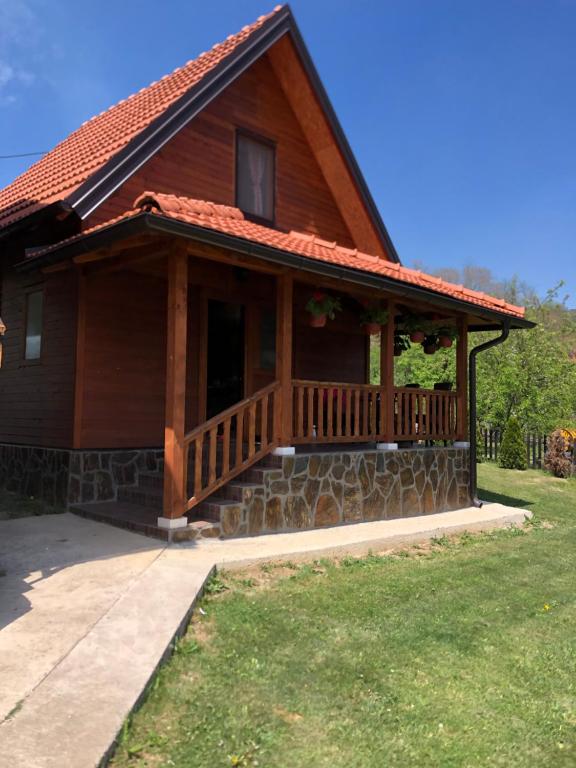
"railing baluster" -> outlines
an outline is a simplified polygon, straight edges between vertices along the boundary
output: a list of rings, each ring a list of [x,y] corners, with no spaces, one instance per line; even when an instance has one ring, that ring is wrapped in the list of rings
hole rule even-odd
[[[208,485],[212,485],[215,481],[217,468],[216,464],[217,460],[217,427],[213,427],[209,433],[209,455],[208,478]]]
[[[334,436],[333,427],[333,390],[330,386],[327,391],[327,415],[326,436],[330,438]]]
[[[250,404],[248,412],[249,421],[248,426],[248,458],[250,458],[254,455],[255,451],[255,443],[256,421],[256,403],[254,402]]]
[[[244,415],[244,411],[239,411],[236,415],[236,467],[238,467],[242,464],[243,460],[243,437]]]
[[[345,391],[346,397],[344,405],[345,419],[345,429],[344,433],[346,437],[350,437],[352,434],[351,424],[352,414],[352,389],[348,387]]]
[[[296,413],[297,433],[298,437],[304,437],[304,389],[301,385],[297,389],[297,404]]]
[[[343,392],[341,386],[337,390],[336,418],[336,435],[340,437],[342,436],[342,406]]]
[[[369,416],[368,407],[368,390],[363,390],[362,405],[362,436],[365,437],[368,435],[368,420]]]
[[[203,435],[199,435],[195,440],[194,461],[194,496],[197,497],[201,493],[202,487],[202,473],[203,451]]]
[[[354,391],[354,436],[358,437],[360,434],[360,390],[356,389]]]
[[[315,415],[314,410],[314,401],[315,389],[311,386],[307,386],[307,433],[306,437],[313,440],[314,434]]]
[[[223,430],[223,434],[222,449],[223,453],[222,460],[222,474],[227,475],[229,471],[230,459],[230,438],[231,416],[224,421]]]
[[[370,420],[370,435],[371,437],[376,435],[376,400],[375,391],[368,391],[369,402]]]
[[[260,433],[261,446],[263,448],[267,447],[269,443],[268,434],[268,418],[269,400],[269,396],[267,393],[261,401],[261,410]]]
[[[318,415],[317,434],[317,438],[321,438],[324,437],[324,388],[320,387],[317,390],[317,411]]]

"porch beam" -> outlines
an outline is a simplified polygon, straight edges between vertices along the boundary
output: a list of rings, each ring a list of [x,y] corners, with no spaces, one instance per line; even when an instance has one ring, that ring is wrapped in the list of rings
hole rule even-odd
[[[276,307],[277,311],[276,334],[276,377],[280,384],[280,396],[277,400],[278,408],[275,415],[278,432],[279,445],[286,447],[292,445],[292,371],[293,337],[293,290],[294,282],[292,273],[286,273],[279,276],[277,280],[277,296]]]
[[[388,322],[381,328],[380,343],[380,371],[381,405],[384,416],[384,431],[381,437],[383,443],[392,444],[394,441],[394,340],[396,305],[394,301],[388,301]]]
[[[468,389],[467,369],[468,359],[468,325],[467,318],[463,316],[458,318],[457,323],[458,338],[456,349],[456,376],[457,398],[457,421],[458,441],[468,441],[468,416],[467,411]]]
[[[184,452],[186,376],[188,273],[188,257],[186,248],[179,245],[172,250],[167,261],[168,284],[167,297],[167,354],[166,377],[166,406],[164,452],[164,492],[163,503],[164,517],[158,520],[159,526],[170,528],[176,526],[175,519],[180,524],[186,524],[184,516],[186,499],[185,486],[185,459]]]

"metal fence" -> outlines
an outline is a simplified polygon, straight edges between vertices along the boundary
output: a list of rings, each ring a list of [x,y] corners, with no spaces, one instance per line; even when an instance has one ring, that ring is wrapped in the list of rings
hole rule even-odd
[[[526,448],[528,466],[535,469],[539,469],[543,467],[544,458],[547,447],[548,435],[535,433],[527,433],[524,437]],[[487,460],[497,461],[502,440],[503,434],[503,430],[496,428],[480,428],[480,440],[483,447],[484,458]]]

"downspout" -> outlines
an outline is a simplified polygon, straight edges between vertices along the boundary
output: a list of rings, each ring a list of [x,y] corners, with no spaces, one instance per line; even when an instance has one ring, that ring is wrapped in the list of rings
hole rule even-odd
[[[481,507],[483,502],[478,499],[477,492],[477,405],[476,401],[477,389],[476,358],[479,353],[501,344],[508,338],[510,329],[510,320],[504,320],[502,327],[501,335],[496,338],[475,347],[470,351],[469,358],[469,405],[470,459],[469,482],[470,496],[473,506],[477,507]]]

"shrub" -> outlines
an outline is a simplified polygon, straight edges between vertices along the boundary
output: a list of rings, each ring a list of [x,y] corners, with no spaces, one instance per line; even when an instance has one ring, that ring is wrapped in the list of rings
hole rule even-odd
[[[508,421],[505,428],[499,455],[499,465],[504,468],[510,469],[527,470],[527,458],[526,449],[520,425],[518,421],[515,417],[511,417]]]
[[[550,436],[547,447],[544,463],[545,468],[552,473],[555,477],[564,478],[568,478],[572,473],[572,460],[567,456],[566,443],[565,439],[560,430],[556,430]]]

